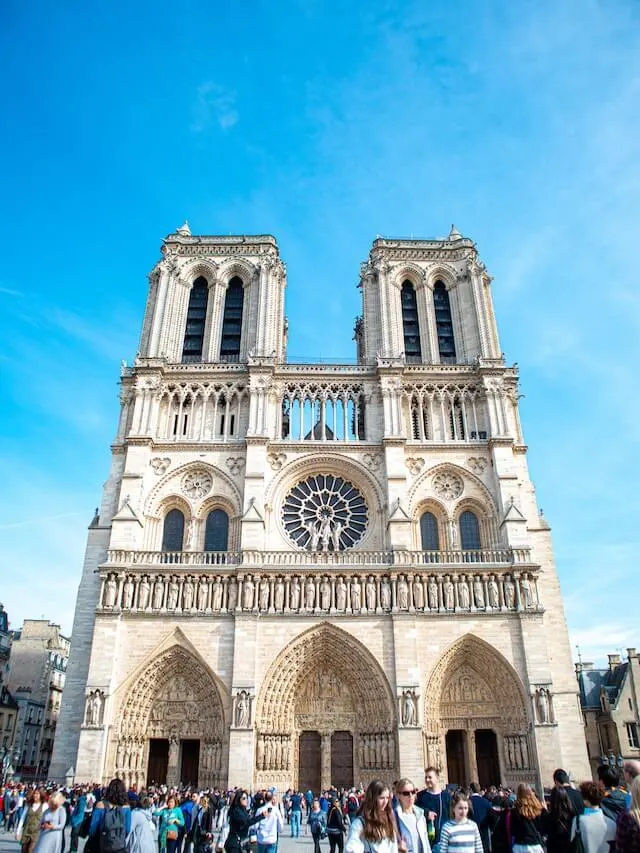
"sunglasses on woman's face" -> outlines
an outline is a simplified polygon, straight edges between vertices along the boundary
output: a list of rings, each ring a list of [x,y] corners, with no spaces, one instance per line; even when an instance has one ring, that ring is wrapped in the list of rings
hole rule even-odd
[[[416,794],[416,790],[406,790],[404,791],[400,791],[398,792],[400,796],[413,796]]]

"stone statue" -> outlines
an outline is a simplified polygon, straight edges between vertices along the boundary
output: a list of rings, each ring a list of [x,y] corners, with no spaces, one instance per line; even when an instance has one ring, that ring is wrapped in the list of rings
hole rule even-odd
[[[457,547],[458,537],[458,532],[456,523],[452,521],[449,526],[451,548],[454,549]]]
[[[249,728],[250,713],[249,700],[247,695],[243,690],[237,695],[236,714],[236,726],[239,728]]]
[[[391,588],[388,580],[385,578],[381,581],[380,590],[381,608],[384,610],[390,610],[391,606]]]
[[[117,595],[117,584],[113,575],[109,575],[105,587],[105,599],[104,604],[105,608],[113,608],[115,604]]]
[[[334,551],[336,552],[340,550],[340,539],[343,528],[343,524],[339,521],[335,521],[332,532],[332,538]]]
[[[413,582],[413,595],[414,605],[415,609],[420,610],[424,609],[424,592],[422,583],[419,578],[415,578]]]
[[[101,724],[102,706],[102,693],[97,689],[90,692],[87,698],[85,720],[85,724],[89,726],[97,726]]]
[[[320,534],[322,549],[324,551],[328,551],[332,535],[331,526],[329,518],[325,517],[321,522],[320,529]]]
[[[249,574],[244,580],[243,587],[243,608],[250,611],[253,607],[254,591],[254,583],[252,578]]]
[[[412,690],[404,690],[402,698],[402,721],[404,726],[416,726],[417,724],[415,697]]]
[[[533,601],[531,584],[528,575],[523,575],[520,581],[520,585],[522,596],[522,602],[525,609],[533,608]]]
[[[544,687],[540,687],[536,692],[536,710],[539,724],[547,724],[551,722],[550,705],[550,699],[548,691]]]
[[[336,587],[336,609],[340,611],[344,611],[346,607],[346,603],[347,587],[343,577],[341,576],[338,580]]]
[[[238,596],[238,587],[234,578],[229,579],[227,607],[228,611],[235,611],[237,606]]]
[[[312,611],[315,605],[315,583],[310,577],[305,584],[305,606],[307,610]]]
[[[445,605],[445,609],[449,610],[453,610],[455,606],[454,585],[449,576],[448,575],[443,586]]]
[[[167,610],[175,610],[178,604],[179,586],[174,576],[172,576],[168,586],[167,605]]]
[[[216,612],[220,611],[222,606],[223,586],[220,577],[216,576],[213,586],[212,601],[212,610]]]
[[[496,581],[494,576],[492,576],[488,583],[488,600],[489,606],[493,609],[499,609],[499,592],[498,585]]]
[[[403,575],[398,581],[397,590],[397,596],[398,608],[402,610],[407,610],[409,606],[408,595],[408,585]]]
[[[510,609],[513,609],[515,606],[515,586],[513,581],[511,577],[507,576],[504,582],[504,588],[505,606]]]
[[[204,612],[207,606],[208,592],[208,583],[205,576],[201,576],[198,584],[197,603],[197,607],[200,612]]]
[[[326,611],[330,609],[331,605],[331,586],[328,579],[325,577],[321,583],[320,588],[321,604],[321,608]]]
[[[428,584],[428,598],[429,608],[433,610],[438,610],[438,587],[435,579],[432,575]]]
[[[272,752],[273,754],[272,745],[272,739],[269,735],[265,739],[265,770],[272,770]]]
[[[476,608],[484,608],[484,591],[482,581],[479,576],[475,576],[473,584],[474,600]]]
[[[284,605],[284,601],[285,587],[282,577],[278,577],[275,587],[275,610],[279,612],[283,610]]]
[[[269,603],[269,584],[268,579],[264,578],[260,581],[259,590],[259,600],[260,604],[259,606],[261,611],[267,611]]]
[[[153,609],[157,610],[161,609],[163,603],[164,593],[164,583],[161,576],[157,576],[156,581],[154,586]]]
[[[290,609],[294,611],[298,611],[300,607],[300,602],[301,592],[300,583],[297,577],[294,577],[291,583],[290,590]]]
[[[130,575],[129,575],[126,582],[124,586],[123,597],[123,608],[129,610],[131,609],[133,601],[134,593],[135,589],[133,581]]]
[[[192,581],[190,575],[186,580],[183,587],[183,610],[191,610],[193,606],[194,594],[194,590]]]
[[[361,590],[360,585],[358,579],[354,577],[351,582],[350,588],[351,596],[351,606],[353,611],[361,610]]]
[[[261,770],[265,769],[264,765],[265,755],[265,749],[264,736],[261,735],[257,741],[257,768]]]
[[[374,612],[376,608],[376,586],[372,576],[368,576],[365,587],[366,606],[368,611]]]
[[[469,609],[470,603],[469,589],[465,576],[458,583],[458,597],[459,607],[462,609]]]
[[[318,546],[320,538],[320,532],[317,528],[315,522],[311,521],[305,526],[309,534],[309,547],[310,551],[314,552],[318,550]]]
[[[139,587],[138,608],[142,610],[146,610],[149,604],[150,596],[150,585],[146,575],[143,577]]]

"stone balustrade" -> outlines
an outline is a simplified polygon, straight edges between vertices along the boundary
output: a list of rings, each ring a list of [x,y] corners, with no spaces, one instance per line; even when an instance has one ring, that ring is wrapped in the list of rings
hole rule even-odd
[[[460,612],[497,613],[508,611],[540,611],[536,572],[507,570],[488,572],[477,571],[424,573],[414,571],[408,572],[371,573],[350,571],[339,574],[315,571],[298,574],[282,574],[275,571],[243,572],[236,569],[232,572],[176,573],[173,566],[164,566],[154,572],[113,571],[103,566],[98,611],[110,613],[130,612],[163,615],[179,613],[185,615],[236,613],[317,615],[343,613],[347,614],[413,613],[448,614]]]

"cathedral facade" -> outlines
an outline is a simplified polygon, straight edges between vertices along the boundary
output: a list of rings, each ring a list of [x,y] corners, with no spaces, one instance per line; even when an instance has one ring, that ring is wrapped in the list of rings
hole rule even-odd
[[[138,357],[121,375],[121,406],[110,474],[89,534],[73,629],[73,642],[51,770],[55,778],[72,768],[79,782],[121,776],[128,784],[152,782],[313,788],[408,776],[420,783],[425,765],[438,765],[449,782],[547,782],[558,765],[584,778],[590,776],[577,689],[548,525],[536,505],[519,417],[517,368],[507,366],[501,354],[488,274],[473,243],[453,229],[446,240],[375,240],[360,273],[362,312],[355,326],[357,357],[352,364],[291,363],[287,360],[286,269],[272,236],[193,236],[186,224],[163,241],[162,258],[152,271]]]

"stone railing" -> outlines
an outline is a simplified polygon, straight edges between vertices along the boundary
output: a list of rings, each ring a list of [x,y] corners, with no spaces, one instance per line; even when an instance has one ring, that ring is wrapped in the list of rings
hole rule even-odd
[[[102,569],[98,610],[111,613],[134,612],[141,614],[180,614],[187,615],[231,613],[290,614],[323,614],[346,613],[352,614],[409,613],[449,614],[463,612],[537,611],[541,609],[535,572],[505,571],[482,572],[474,571],[438,573],[402,572],[377,573],[357,572],[329,573],[321,571],[283,574],[276,571],[245,572],[241,571],[218,573],[214,570],[176,573],[174,566],[164,566],[149,573]]]
[[[530,549],[505,547],[495,549],[423,551],[395,550],[364,551],[356,550],[331,552],[246,550],[226,552],[212,551],[192,551],[170,552],[111,549],[107,552],[107,559],[102,568],[137,570],[172,565],[177,572],[198,567],[217,566],[232,569],[242,566],[256,568],[268,567],[283,568],[296,567],[314,569],[321,566],[329,572],[347,568],[370,567],[406,567],[431,566],[433,571],[445,571],[454,567],[464,567],[472,564],[481,567],[527,566],[532,569]]]

